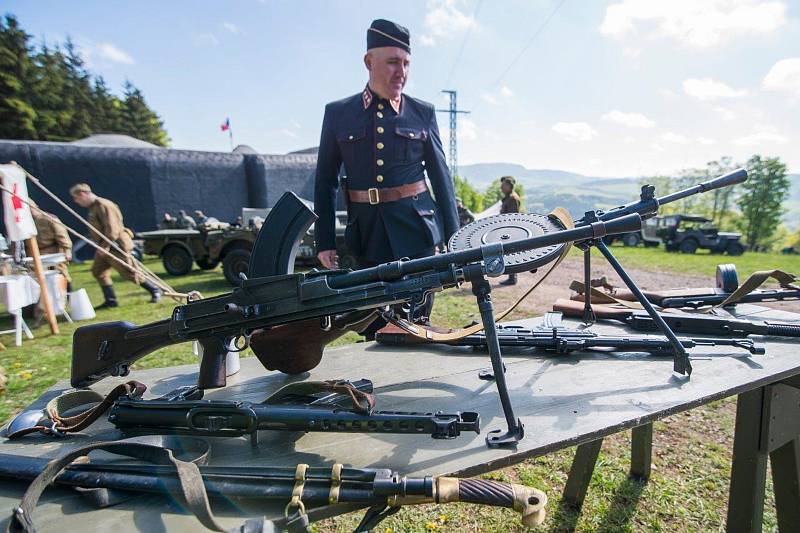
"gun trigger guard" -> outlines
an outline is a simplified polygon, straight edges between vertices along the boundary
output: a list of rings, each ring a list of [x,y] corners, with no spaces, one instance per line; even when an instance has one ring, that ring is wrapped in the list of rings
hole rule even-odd
[[[481,246],[481,250],[483,262],[483,270],[485,275],[489,277],[497,277],[502,275],[505,270],[505,266],[503,252],[503,247],[502,243],[498,242],[496,243],[486,244]]]
[[[326,315],[320,318],[320,329],[323,331],[327,332],[331,330],[332,328],[332,322],[331,317],[330,315]]]
[[[251,333],[243,333],[236,336],[233,343],[235,349],[229,349],[228,352],[238,353],[244,351],[250,347]],[[240,346],[240,339],[244,339],[244,343]]]

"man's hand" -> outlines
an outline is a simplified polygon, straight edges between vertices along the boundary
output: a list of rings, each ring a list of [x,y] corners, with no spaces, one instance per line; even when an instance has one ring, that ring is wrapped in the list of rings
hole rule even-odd
[[[333,270],[337,269],[337,259],[336,250],[323,250],[318,253],[317,256],[319,260],[326,269]]]

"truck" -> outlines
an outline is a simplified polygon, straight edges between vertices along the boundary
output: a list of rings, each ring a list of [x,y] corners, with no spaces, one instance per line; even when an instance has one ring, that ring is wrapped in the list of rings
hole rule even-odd
[[[269,210],[259,210],[244,208],[242,220],[247,221],[242,227],[214,220],[199,225],[194,229],[184,229],[172,228],[135,233],[136,240],[141,242],[143,254],[159,256],[167,273],[174,276],[181,276],[189,274],[195,265],[202,270],[211,270],[222,264],[223,275],[230,284],[238,284],[241,274],[247,275],[251,252],[263,218],[256,213]],[[346,211],[336,212],[336,237],[340,268],[356,268],[356,259],[344,246],[344,234],[347,218]],[[298,250],[297,257],[297,265],[306,268],[317,265],[312,226],[305,236]]]
[[[714,253],[725,253],[732,256],[738,256],[744,254],[745,248],[741,241],[742,234],[734,232],[721,232],[711,220],[703,216],[688,214],[678,214],[661,217],[662,221],[658,223],[656,234],[663,241],[667,251],[676,251],[687,254],[693,254],[699,249],[707,249]]]

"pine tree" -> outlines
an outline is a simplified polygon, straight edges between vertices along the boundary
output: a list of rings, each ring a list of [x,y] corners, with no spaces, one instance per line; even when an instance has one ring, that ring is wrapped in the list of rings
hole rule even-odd
[[[126,81],[124,88],[123,122],[122,128],[127,134],[159,146],[167,146],[169,140],[163,128],[163,122],[158,115],[147,106],[143,94],[130,81]]]
[[[0,18],[0,138],[23,139],[37,139],[35,124],[36,113],[26,96],[26,83],[33,67],[30,60],[30,48],[28,43],[30,36],[21,29],[16,18],[11,15],[7,15],[4,20]]]
[[[93,105],[91,78],[85,68],[85,64],[70,38],[67,38],[64,49],[65,69],[65,95],[69,95],[70,102],[72,110],[70,122],[66,126],[66,134],[72,138],[83,138],[93,134],[93,119],[92,115]]]
[[[92,92],[92,102],[93,132],[100,133],[121,132],[123,119],[122,115],[124,106],[123,102],[117,97],[111,93],[103,77],[99,75],[94,81],[94,86]]]
[[[764,248],[778,227],[785,210],[783,204],[789,196],[790,181],[786,174],[786,166],[778,157],[764,158],[758,155],[753,155],[747,164],[749,180],[741,185],[742,194],[737,201],[741,214],[739,225],[750,250],[758,250]]]
[[[36,75],[31,85],[31,99],[33,106],[37,113],[36,124],[37,135],[39,139],[51,141],[68,141],[77,138],[70,135],[69,126],[72,120],[73,112],[71,95],[67,89],[67,70],[64,56],[59,47],[50,48],[47,44],[43,43],[41,49],[35,56],[35,62],[37,66]]]

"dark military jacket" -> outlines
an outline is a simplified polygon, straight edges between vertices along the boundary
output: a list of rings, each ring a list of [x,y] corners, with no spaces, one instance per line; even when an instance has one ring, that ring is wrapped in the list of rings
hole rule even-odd
[[[512,192],[512,193],[502,199],[500,214],[509,213],[516,213],[520,212],[521,206],[521,200],[519,196],[516,192]]]
[[[340,166],[344,164],[346,188],[353,190],[379,189],[413,183],[428,178],[435,200],[429,192],[391,202],[374,205],[348,202],[348,221],[345,238],[347,248],[355,255],[371,261],[385,261],[422,254],[448,239],[459,227],[452,182],[446,164],[433,105],[403,94],[398,114],[388,102],[366,88],[364,92],[327,104],[322,127],[315,181],[315,211],[319,215],[314,232],[318,251],[335,249],[335,201]]]

